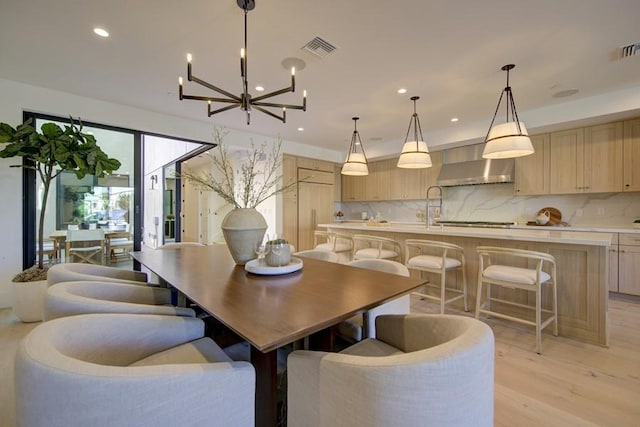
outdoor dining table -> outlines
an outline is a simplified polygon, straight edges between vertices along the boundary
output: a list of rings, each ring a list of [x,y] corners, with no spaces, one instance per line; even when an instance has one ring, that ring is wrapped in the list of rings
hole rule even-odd
[[[225,245],[187,246],[175,249],[149,250],[131,252],[136,270],[142,265],[245,340],[251,345],[251,361],[256,371],[256,426],[274,426],[276,422],[276,391],[277,349],[303,338],[319,334],[347,319],[385,302],[409,293],[425,282],[421,279],[404,277],[340,264],[304,258],[302,270],[282,275],[260,275],[247,272],[243,266],[236,265]]]

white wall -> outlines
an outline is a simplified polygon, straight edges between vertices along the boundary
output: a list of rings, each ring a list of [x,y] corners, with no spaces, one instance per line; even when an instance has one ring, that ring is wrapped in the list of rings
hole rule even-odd
[[[22,122],[23,110],[65,117],[71,116],[91,122],[194,140],[212,142],[212,131],[216,122],[208,120],[194,120],[170,116],[122,105],[96,100],[4,79],[0,79],[0,91],[2,98],[0,105],[0,121],[16,126]],[[0,221],[4,224],[3,243],[0,247],[0,307],[10,306],[9,284],[12,277],[22,270],[22,177],[20,168],[9,168],[9,165],[16,163],[16,159],[0,159],[0,194],[4,208],[0,212]],[[283,141],[283,150],[294,155],[309,156],[331,161],[340,161],[342,154],[328,150],[308,146],[290,141]],[[262,142],[264,136],[233,130],[228,139],[230,144],[247,146],[250,138],[254,138],[258,142]]]

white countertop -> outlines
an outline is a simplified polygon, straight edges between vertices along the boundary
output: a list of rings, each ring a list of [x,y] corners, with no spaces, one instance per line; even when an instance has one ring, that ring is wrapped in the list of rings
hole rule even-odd
[[[317,225],[321,228],[342,229],[366,232],[385,232],[468,237],[522,241],[545,242],[584,245],[603,246],[607,247],[611,245],[612,233],[618,232],[613,229],[601,230],[580,231],[576,228],[570,227],[554,227],[518,226],[511,228],[490,228],[470,227],[434,226],[427,228],[425,224],[399,223],[390,222],[374,225],[364,222],[338,222]],[[637,233],[637,229],[631,229]]]
[[[518,225],[514,225],[510,228],[525,229],[536,229],[543,228],[541,229],[552,228],[559,228],[568,231],[598,232],[611,233],[623,233],[640,234],[640,228],[635,228],[632,226],[625,227],[621,226],[604,226],[600,225],[594,226],[583,225],[575,226],[562,227],[554,226],[536,226]]]

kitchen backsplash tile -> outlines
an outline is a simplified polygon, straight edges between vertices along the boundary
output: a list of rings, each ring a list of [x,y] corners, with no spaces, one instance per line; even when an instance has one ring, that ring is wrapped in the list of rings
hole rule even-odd
[[[443,198],[441,219],[448,220],[492,221],[507,222],[512,221],[523,224],[534,219],[540,209],[546,207],[556,207],[562,214],[562,220],[574,226],[631,226],[634,219],[640,218],[640,192],[573,195],[524,196],[513,196],[513,184],[484,185],[443,188]],[[401,201],[345,202],[335,204],[335,211],[341,210],[344,214],[343,219],[359,220],[363,211],[370,217],[378,215],[383,219],[392,221],[419,222],[426,206],[426,200]]]

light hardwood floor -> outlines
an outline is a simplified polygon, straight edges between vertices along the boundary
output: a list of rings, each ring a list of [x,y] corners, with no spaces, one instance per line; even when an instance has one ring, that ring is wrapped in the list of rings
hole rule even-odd
[[[611,344],[609,349],[568,340],[545,333],[543,337],[543,355],[535,354],[535,335],[532,328],[497,319],[487,320],[496,337],[495,397],[495,426],[523,427],[532,426],[614,426],[619,427],[640,425],[640,302],[612,298],[609,305]],[[13,385],[13,362],[15,350],[21,338],[39,323],[23,324],[18,322],[9,309],[1,309],[0,317],[0,427],[11,427],[15,425]],[[412,311],[430,313],[439,311],[438,305],[412,296]],[[466,315],[472,314],[448,308],[447,313]],[[460,402],[460,410],[464,410],[464,402]]]

